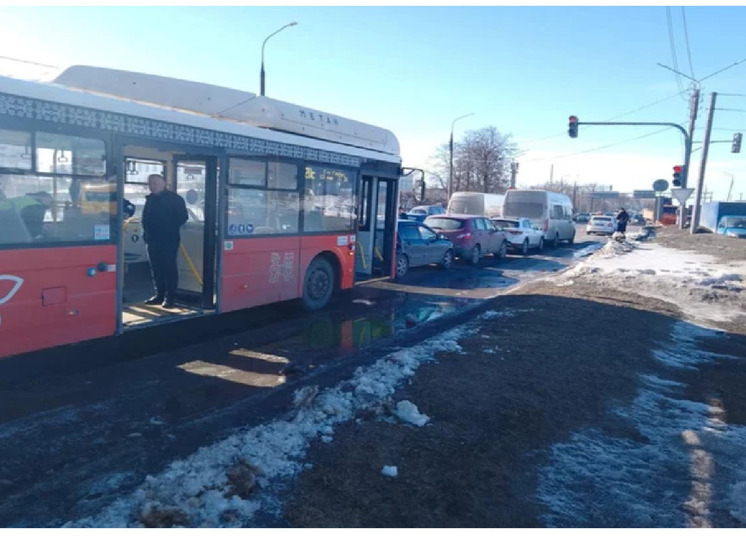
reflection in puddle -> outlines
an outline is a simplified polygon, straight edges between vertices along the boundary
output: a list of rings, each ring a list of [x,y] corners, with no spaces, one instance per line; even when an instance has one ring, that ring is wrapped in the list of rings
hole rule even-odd
[[[464,302],[454,301],[434,303],[406,304],[396,308],[387,309],[382,313],[375,316],[350,319],[341,321],[328,317],[323,318],[312,321],[305,330],[302,337],[304,348],[311,350],[320,350],[338,348],[342,354],[370,344],[377,340],[392,336],[406,329],[439,317],[463,306]]]

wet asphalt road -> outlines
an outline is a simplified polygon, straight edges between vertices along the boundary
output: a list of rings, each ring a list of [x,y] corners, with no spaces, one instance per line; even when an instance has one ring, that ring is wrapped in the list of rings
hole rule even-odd
[[[240,427],[264,422],[287,412],[293,390],[307,384],[331,384],[397,347],[413,344],[478,312],[479,303],[531,279],[560,271],[601,246],[604,240],[584,235],[584,226],[577,226],[576,243],[522,257],[510,254],[503,261],[485,257],[477,268],[458,262],[450,271],[432,267],[411,269],[404,281],[382,282],[359,287],[337,298],[327,311],[303,314],[293,302],[210,319],[200,326],[181,327],[185,332],[152,329],[108,348],[89,344],[0,362],[0,526],[59,526],[66,521],[94,513],[117,496],[138,486],[145,476]]]

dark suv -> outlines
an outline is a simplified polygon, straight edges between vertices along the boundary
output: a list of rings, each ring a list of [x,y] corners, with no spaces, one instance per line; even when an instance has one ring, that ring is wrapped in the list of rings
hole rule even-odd
[[[457,214],[446,214],[435,216],[429,216],[424,223],[453,242],[456,256],[469,261],[474,265],[478,264],[483,254],[493,254],[497,259],[505,257],[508,246],[505,233],[494,225],[488,218],[480,216]]]

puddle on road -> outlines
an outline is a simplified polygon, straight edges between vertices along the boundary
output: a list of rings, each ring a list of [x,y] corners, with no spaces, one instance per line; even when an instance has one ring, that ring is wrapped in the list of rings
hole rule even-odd
[[[361,317],[344,320],[336,320],[332,317],[321,318],[311,321],[301,337],[303,349],[316,351],[321,350],[336,349],[338,356],[368,345],[377,340],[394,335],[404,330],[437,318],[465,306],[467,301],[456,299],[455,300],[432,302],[408,301],[398,306],[395,301],[386,301],[381,308],[365,317]]]
[[[220,363],[199,363],[199,370],[191,372],[262,388],[271,388],[289,382],[314,368],[351,353],[382,339],[394,336],[407,329],[440,317],[474,302],[464,298],[451,298],[447,300],[440,300],[400,297],[381,299],[370,299],[363,297],[355,300],[355,306],[364,309],[364,316],[349,317],[349,312],[342,313],[334,312],[320,314],[309,317],[301,333],[257,347],[236,345]]]

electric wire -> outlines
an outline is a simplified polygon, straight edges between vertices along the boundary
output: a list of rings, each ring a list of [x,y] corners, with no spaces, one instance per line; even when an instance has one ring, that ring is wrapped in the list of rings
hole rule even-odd
[[[693,69],[689,38],[688,35],[688,28],[686,19],[685,8],[683,5],[681,8],[682,12],[683,26],[684,30],[686,47],[688,60],[690,71],[691,76],[696,79],[696,76]]]
[[[679,96],[678,91],[677,93],[639,107],[635,109],[600,121],[603,122],[609,122],[640,111],[664,102]],[[564,136],[567,133],[564,132],[555,134],[534,140],[528,140],[526,143],[534,144]]]
[[[30,64],[38,66],[46,67],[55,69],[59,68],[58,66],[50,65],[27,60],[1,55],[0,54],[0,58],[12,61]]]
[[[666,7],[668,29],[669,37],[669,41],[672,57],[673,65],[676,72],[680,72],[677,59],[673,30],[673,26],[670,7]],[[683,99],[686,99],[680,76],[675,73],[675,77],[679,93]]]
[[[744,62],[746,62],[746,58],[745,58],[741,60],[721,69],[701,79],[701,80],[698,81],[701,82],[722,72]]]
[[[672,129],[667,127],[666,127],[647,134],[601,146],[578,152],[574,152],[561,155],[557,155],[544,158],[531,159],[521,162],[524,163],[528,163],[558,159],[589,153],[616,146],[622,144],[643,139]],[[685,122],[680,123],[685,125]]]

